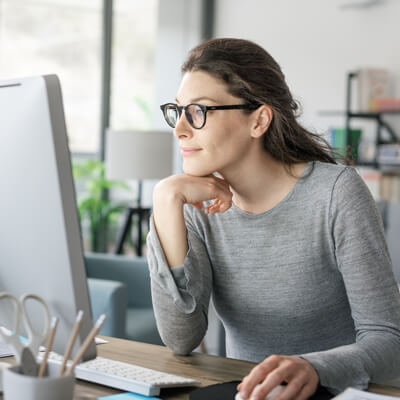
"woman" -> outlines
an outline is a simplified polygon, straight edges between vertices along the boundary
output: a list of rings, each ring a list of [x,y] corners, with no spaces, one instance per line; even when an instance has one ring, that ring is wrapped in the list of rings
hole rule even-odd
[[[336,164],[327,145],[320,137],[305,130],[296,120],[297,106],[291,95],[279,66],[267,52],[252,42],[236,39],[214,39],[192,49],[182,68],[183,76],[175,102],[162,106],[165,118],[173,128],[183,156],[183,174],[171,176],[156,185],[153,197],[154,212],[148,239],[153,301],[159,330],[165,344],[178,354],[187,354],[199,345],[207,329],[207,311],[211,295],[226,332],[227,356],[259,363],[239,385],[241,398],[261,399],[280,383],[288,383],[278,399],[307,399],[322,385],[335,394],[349,386],[365,389],[371,380],[377,382],[400,374],[400,302],[379,214],[369,191],[353,168]]]

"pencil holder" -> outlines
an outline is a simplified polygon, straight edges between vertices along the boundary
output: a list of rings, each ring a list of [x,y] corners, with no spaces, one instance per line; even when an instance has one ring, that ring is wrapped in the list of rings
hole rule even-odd
[[[14,400],[18,399],[31,400],[73,400],[74,394],[74,376],[72,375],[58,377],[55,370],[53,376],[50,368],[50,376],[40,378],[24,375],[19,372],[19,366],[10,368],[3,371],[3,388],[4,400]]]

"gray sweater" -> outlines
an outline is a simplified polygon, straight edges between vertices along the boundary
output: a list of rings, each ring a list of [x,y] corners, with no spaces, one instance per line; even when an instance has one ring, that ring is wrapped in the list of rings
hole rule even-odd
[[[189,249],[183,266],[170,269],[167,264],[152,221],[148,241],[148,258],[150,270],[153,301],[158,328],[164,343],[176,353],[187,354],[199,345],[207,329],[207,312],[211,294],[218,314],[226,331],[227,357],[259,362],[272,354],[299,355],[311,363],[319,375],[321,384],[335,393],[349,387],[366,388],[369,381],[380,382],[400,375],[400,297],[393,273],[379,213],[367,187],[354,169],[350,167],[315,162],[309,164],[291,192],[273,209],[257,215],[246,213],[233,205],[227,212],[208,215],[189,205],[184,206]]]

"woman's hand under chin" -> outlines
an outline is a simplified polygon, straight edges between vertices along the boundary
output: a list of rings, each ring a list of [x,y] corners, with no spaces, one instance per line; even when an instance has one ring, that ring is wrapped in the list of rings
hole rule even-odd
[[[171,195],[178,198],[185,204],[190,204],[200,210],[203,208],[203,202],[209,200],[214,200],[211,204],[204,209],[205,213],[214,214],[220,212],[224,212],[232,206],[232,193],[227,182],[223,179],[214,175],[202,176],[195,176],[187,174],[180,174],[171,176],[165,179],[158,184],[157,194],[161,196],[166,195]]]
[[[241,399],[263,400],[273,391],[277,392],[274,400],[305,400],[314,394],[317,389],[319,381],[319,377],[316,371],[308,361],[296,356],[282,356],[274,355],[269,357],[252,369],[250,373],[243,380],[238,386]],[[278,392],[275,390],[283,382],[288,384]]]

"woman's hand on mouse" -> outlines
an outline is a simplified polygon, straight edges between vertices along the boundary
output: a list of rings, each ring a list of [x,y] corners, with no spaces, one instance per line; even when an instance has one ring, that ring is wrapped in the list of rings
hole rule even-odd
[[[300,357],[294,356],[286,356],[272,355],[256,366],[251,371],[242,381],[238,386],[239,393],[243,399],[261,400],[265,398],[272,390],[283,382],[288,384],[275,400],[304,400],[309,398],[317,389],[319,381],[319,377],[316,371],[310,363]]]
[[[224,179],[211,175],[202,177],[185,174],[181,174],[171,176],[165,179],[158,184],[158,195],[163,196],[167,193],[182,200],[182,204],[190,204],[200,210],[203,208],[203,202],[209,200],[213,200],[212,204],[206,207],[204,211],[211,214],[219,212],[224,212],[232,206],[232,193],[229,188],[229,184]]]

